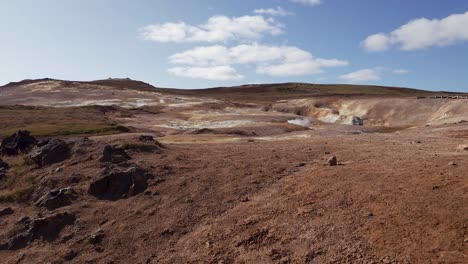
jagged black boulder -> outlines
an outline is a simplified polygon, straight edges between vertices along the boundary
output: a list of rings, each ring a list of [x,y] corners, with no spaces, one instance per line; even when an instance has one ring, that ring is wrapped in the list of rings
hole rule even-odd
[[[89,194],[101,199],[115,200],[138,194],[146,190],[148,183],[148,173],[143,169],[139,167],[132,167],[126,170],[113,170],[109,172],[104,172],[104,176],[92,182],[89,187],[88,192]]]
[[[55,163],[60,162],[67,159],[71,156],[71,151],[69,147],[66,142],[60,139],[51,139],[40,143],[40,146],[36,146],[25,158],[29,161],[41,167]]]
[[[3,139],[0,146],[0,154],[7,155],[17,155],[20,153],[26,153],[39,142],[35,137],[31,136],[29,131],[25,130],[20,130],[12,135]]]

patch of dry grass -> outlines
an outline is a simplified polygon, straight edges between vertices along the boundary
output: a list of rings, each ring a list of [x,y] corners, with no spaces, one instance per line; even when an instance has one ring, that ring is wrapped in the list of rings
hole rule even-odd
[[[33,165],[27,163],[23,156],[18,156],[14,157],[5,159],[10,166],[10,170],[9,168],[6,179],[0,181],[0,202],[24,202],[28,200],[32,190],[35,180],[34,176],[28,174],[33,167]]]
[[[111,134],[123,132],[127,131],[124,127],[117,125],[108,118],[105,113],[98,108],[94,107],[60,108],[32,107],[20,106],[0,106],[0,113],[0,138],[8,136],[20,129],[24,129],[28,130],[35,136],[81,135]]]

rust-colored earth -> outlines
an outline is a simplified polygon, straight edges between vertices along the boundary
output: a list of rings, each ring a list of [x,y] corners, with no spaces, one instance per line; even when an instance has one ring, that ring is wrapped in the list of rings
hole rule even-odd
[[[0,245],[19,233],[16,222],[26,216],[36,219],[64,212],[77,216],[73,224],[64,226],[53,239],[36,238],[20,249],[0,250],[0,262],[5,263],[468,263],[468,152],[462,145],[468,145],[468,99],[430,99],[431,92],[375,87],[317,87],[309,95],[307,88],[287,84],[277,86],[229,88],[198,91],[187,91],[156,89],[128,80],[101,81],[85,83],[48,80],[14,83],[0,89],[0,113],[20,113],[0,129],[25,127],[40,138],[47,138],[47,131],[54,131],[53,137],[82,142],[74,147],[70,158],[40,168],[24,163],[21,155],[0,157],[11,166],[0,183],[0,209],[11,208],[13,212],[0,217]],[[144,192],[117,199],[101,199],[89,193],[90,184],[110,170],[137,165],[152,175]],[[122,126],[129,130],[71,130],[64,134],[52,127],[65,124],[57,117],[45,127],[35,123],[39,118],[31,118],[39,109],[31,106],[53,108],[58,113],[67,107],[67,118],[90,123],[96,118],[101,126]],[[35,205],[38,199],[52,190],[70,187],[75,194],[72,203],[51,210]],[[110,165],[100,160],[106,145],[122,146],[131,158],[128,162]],[[139,135],[150,135],[164,146],[138,140]],[[101,107],[90,115],[88,105],[107,105],[104,111]],[[326,160],[335,155],[339,164],[330,167]],[[262,87],[267,95],[257,95]],[[334,89],[332,94],[326,94],[327,88]]]

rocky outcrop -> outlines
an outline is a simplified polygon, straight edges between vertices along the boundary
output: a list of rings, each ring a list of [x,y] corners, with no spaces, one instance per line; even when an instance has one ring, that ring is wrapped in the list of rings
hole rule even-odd
[[[40,167],[52,164],[63,161],[69,158],[71,155],[70,147],[68,146],[66,142],[60,139],[52,139],[45,141],[41,141],[25,158],[32,163],[36,164]]]
[[[103,154],[101,161],[103,162],[120,163],[125,162],[130,159],[130,157],[125,151],[123,148],[116,147],[114,146],[108,145],[104,147]]]
[[[100,199],[115,200],[138,194],[145,191],[148,185],[148,175],[147,171],[139,167],[134,166],[125,170],[117,169],[109,171],[103,173],[104,175],[90,184],[88,191],[88,193]]]
[[[0,146],[0,154],[7,155],[16,155],[20,153],[26,153],[39,142],[35,137],[31,136],[29,131],[25,130],[21,130],[10,136],[3,139]]]
[[[17,250],[25,247],[36,239],[47,241],[52,241],[56,239],[61,231],[65,226],[75,224],[76,216],[67,212],[54,214],[46,217],[38,217],[34,219],[27,217],[23,218],[15,224],[20,232],[9,239],[7,243],[0,244],[0,250]]]
[[[62,207],[66,206],[71,204],[74,197],[74,193],[72,189],[70,188],[65,188],[61,189],[53,190],[42,197],[36,202],[36,206],[41,207],[43,207],[49,210],[53,210]]]

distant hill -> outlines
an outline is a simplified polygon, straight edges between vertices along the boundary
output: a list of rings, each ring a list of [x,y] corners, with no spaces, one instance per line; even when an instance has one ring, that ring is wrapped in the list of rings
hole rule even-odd
[[[276,84],[266,84],[246,85],[231,87],[222,87],[203,89],[188,90],[176,89],[157,89],[159,91],[182,96],[202,96],[218,98],[222,98],[240,100],[254,100],[273,99],[278,100],[308,97],[327,96],[340,96],[351,97],[357,96],[361,97],[365,96],[380,97],[378,96],[393,97],[412,97],[457,94],[450,92],[435,92],[416,89],[366,85],[334,84],[319,84],[297,83],[278,83]]]
[[[0,88],[30,85],[36,83],[42,83],[47,81],[58,82],[60,86],[67,87],[80,87],[80,85],[90,85],[113,88],[119,90],[126,89],[150,92],[157,92],[179,96],[209,97],[221,99],[243,100],[254,101],[277,100],[309,97],[326,96],[339,96],[352,97],[357,96],[361,97],[366,96],[377,97],[381,96],[390,97],[411,97],[441,95],[458,94],[450,92],[437,92],[406,88],[365,85],[333,84],[284,83],[268,84],[258,84],[229,87],[221,87],[201,89],[187,89],[157,88],[147,83],[126,78],[114,78],[84,82],[85,81],[68,81],[45,78],[46,79],[26,80],[10,83]]]

